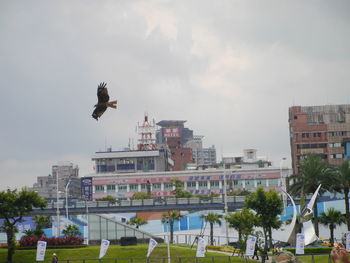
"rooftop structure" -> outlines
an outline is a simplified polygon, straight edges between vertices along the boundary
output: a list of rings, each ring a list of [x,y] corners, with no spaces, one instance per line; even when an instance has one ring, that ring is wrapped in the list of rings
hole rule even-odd
[[[170,171],[173,165],[173,161],[169,157],[170,154],[168,150],[164,149],[150,150],[146,150],[134,151],[130,150],[126,151],[113,151],[110,148],[109,151],[103,152],[97,152],[93,155],[92,160],[95,161],[95,169],[97,174],[110,173],[133,173],[153,171]]]

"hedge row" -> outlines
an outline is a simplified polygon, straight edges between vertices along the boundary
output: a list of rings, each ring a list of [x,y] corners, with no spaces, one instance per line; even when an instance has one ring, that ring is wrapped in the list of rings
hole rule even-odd
[[[307,254],[330,254],[332,248],[330,247],[307,247],[305,248],[304,249],[304,253]],[[289,251],[294,254],[295,254],[295,248],[282,248],[285,250]]]
[[[36,236],[31,236],[27,237],[22,237],[20,241],[19,242],[20,247],[34,247],[36,246],[38,241],[45,241],[47,242],[47,246],[53,246],[72,245],[79,245],[83,244],[84,239],[79,237],[56,237],[48,238],[44,236],[43,235],[40,239]]]

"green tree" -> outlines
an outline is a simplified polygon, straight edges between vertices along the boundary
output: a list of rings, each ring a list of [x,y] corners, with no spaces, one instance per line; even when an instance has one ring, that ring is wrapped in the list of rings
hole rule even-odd
[[[139,217],[135,217],[131,219],[128,223],[130,225],[134,225],[138,230],[139,226],[144,225],[148,223],[147,221]]]
[[[247,208],[245,208],[241,211],[235,212],[233,213],[229,213],[225,219],[229,223],[229,227],[234,228],[238,233],[238,237],[239,241],[245,240],[247,236],[252,233],[254,227],[257,223],[257,219],[255,215]]]
[[[12,262],[13,255],[15,252],[15,233],[17,232],[16,223],[23,221],[23,217],[27,215],[35,208],[44,208],[47,204],[46,200],[40,197],[38,193],[33,191],[29,191],[25,187],[19,192],[15,190],[0,191],[0,218],[4,218],[4,224],[2,229],[5,233],[6,231],[8,248],[7,259],[8,262]]]
[[[334,229],[335,229],[337,225],[341,225],[342,223],[346,223],[346,219],[342,214],[341,212],[333,208],[329,208],[326,212],[322,212],[320,215],[320,220],[321,224],[328,226],[329,226],[330,234],[330,240],[331,246],[333,246],[334,240]]]
[[[299,170],[299,174],[290,176],[290,180],[293,181],[288,191],[294,196],[300,196],[301,199],[306,194],[313,194],[317,189],[320,184],[322,184],[322,187],[319,192],[321,195],[325,190],[329,190],[331,186],[330,182],[334,182],[334,171],[328,164],[323,161],[319,155],[313,154],[307,154],[306,159],[300,162]],[[319,236],[318,218],[317,197],[314,207],[314,223],[316,235]]]
[[[209,223],[210,227],[210,245],[214,245],[214,237],[213,230],[214,224],[219,224],[217,225],[221,226],[221,221],[222,215],[216,213],[212,213],[210,212],[206,215],[202,215],[201,218],[207,223]]]
[[[139,200],[148,199],[149,197],[147,193],[139,192],[133,194],[133,198]]]
[[[172,179],[171,181],[173,185],[176,188],[172,192],[176,198],[188,198],[192,197],[192,194],[184,190],[184,182],[178,179]]]
[[[333,180],[332,182],[336,182],[334,186],[335,190],[344,194],[345,210],[346,220],[348,231],[350,231],[350,219],[349,200],[350,180],[350,162],[346,159],[341,166],[337,168],[336,177],[335,176],[336,181]]]
[[[173,238],[174,226],[174,222],[175,220],[179,220],[183,217],[182,216],[179,211],[173,210],[162,214],[161,218],[161,222],[169,224],[170,238],[170,243],[173,243]]]
[[[282,223],[278,217],[283,211],[283,202],[278,194],[275,190],[264,191],[263,187],[258,187],[256,191],[250,194],[245,201],[246,207],[256,211],[257,225],[262,227],[265,239],[265,250],[267,251],[272,245],[272,229],[279,229]]]
[[[64,236],[72,237],[76,236],[80,236],[81,234],[77,225],[71,224],[72,225],[68,225],[62,232]]]
[[[110,195],[106,195],[108,196],[98,199],[96,200],[99,201],[107,201],[112,204],[116,203],[117,199],[116,201],[116,198]]]

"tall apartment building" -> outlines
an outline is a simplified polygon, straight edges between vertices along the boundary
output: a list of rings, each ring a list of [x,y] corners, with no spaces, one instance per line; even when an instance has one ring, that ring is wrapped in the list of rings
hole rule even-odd
[[[290,138],[293,172],[297,174],[299,161],[304,159],[308,153],[314,153],[319,155],[331,165],[340,165],[344,159],[344,143],[350,136],[350,105],[326,105],[322,106],[294,106],[289,108],[289,120]]]
[[[37,182],[32,186],[31,190],[38,192],[41,197],[48,199],[57,199],[57,190],[59,194],[59,198],[65,198],[65,189],[68,182],[70,181],[68,188],[68,199],[75,199],[80,198],[81,194],[80,181],[79,174],[79,170],[78,166],[70,162],[60,162],[56,165],[52,165],[52,173],[47,176],[41,176],[37,177]],[[58,184],[58,191],[57,188],[57,182]]]
[[[195,135],[192,137],[194,138],[186,142],[185,147],[192,148],[192,155],[194,162],[197,167],[200,166],[211,166],[216,164],[217,163],[216,156],[216,150],[214,145],[208,148],[203,148],[203,144],[202,139],[205,137],[200,135]]]
[[[188,163],[193,163],[192,149],[184,145],[188,142],[193,139],[193,131],[183,126],[186,121],[180,120],[164,120],[157,123],[157,125],[161,127],[161,129],[157,130],[156,137],[156,141],[157,145],[167,145],[171,152],[171,158],[174,162],[173,171],[180,171],[185,170]]]

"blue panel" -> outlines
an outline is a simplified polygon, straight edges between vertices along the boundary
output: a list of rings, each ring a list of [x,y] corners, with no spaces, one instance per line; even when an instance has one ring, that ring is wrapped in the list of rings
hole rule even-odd
[[[202,219],[198,216],[192,216],[194,217],[189,217],[189,230],[196,229],[200,229],[202,226]]]
[[[184,217],[180,219],[180,230],[188,230],[188,222],[187,217]]]

